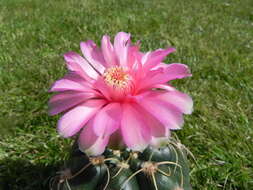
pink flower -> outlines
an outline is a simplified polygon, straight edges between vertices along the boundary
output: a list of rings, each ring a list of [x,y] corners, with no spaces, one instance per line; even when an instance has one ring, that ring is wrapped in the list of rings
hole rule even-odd
[[[80,149],[91,155],[97,155],[102,154],[109,142],[118,139],[116,143],[123,143],[132,150],[140,151],[146,148],[148,144],[157,145],[162,140],[170,135],[170,130],[180,129],[183,124],[183,114],[191,114],[193,103],[191,98],[187,95],[178,91],[167,83],[168,81],[191,76],[187,66],[179,63],[167,64],[161,63],[167,55],[175,51],[175,48],[159,49],[152,52],[143,53],[139,51],[139,44],[135,45],[131,44],[130,38],[130,34],[120,32],[116,35],[113,46],[108,35],[103,36],[100,49],[93,41],[81,42],[80,46],[84,57],[74,52],[66,53],[64,56],[69,73],[61,79],[55,82],[50,91],[58,93],[51,98],[49,104],[51,116],[65,111],[66,112],[58,122],[58,131],[61,136],[66,137],[72,136],[80,132],[79,141],[79,145]]]

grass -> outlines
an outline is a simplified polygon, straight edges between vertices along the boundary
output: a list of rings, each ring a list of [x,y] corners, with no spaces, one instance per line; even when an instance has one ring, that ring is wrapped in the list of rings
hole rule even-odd
[[[134,41],[140,39],[142,43],[142,50],[146,51],[172,45],[177,48],[177,52],[169,57],[166,62],[181,62],[186,64],[192,69],[193,77],[173,82],[179,89],[190,94],[194,100],[194,113],[190,116],[185,117],[185,124],[183,130],[176,132],[181,140],[193,153],[197,160],[197,164],[191,161],[191,174],[193,189],[206,190],[249,190],[253,189],[253,84],[253,14],[252,10],[253,2],[249,0],[185,0],[181,1],[175,0],[95,0],[57,0],[53,1],[33,0],[0,0],[0,130],[0,189],[8,190],[23,189],[46,189],[47,178],[51,176],[67,157],[67,151],[72,140],[60,138],[57,134],[55,128],[58,117],[48,117],[47,112],[47,103],[50,96],[48,90],[53,81],[63,76],[66,70],[62,56],[65,52],[72,50],[79,52],[79,42],[92,39],[99,43],[101,36],[106,33],[113,36],[119,31],[130,32]]]

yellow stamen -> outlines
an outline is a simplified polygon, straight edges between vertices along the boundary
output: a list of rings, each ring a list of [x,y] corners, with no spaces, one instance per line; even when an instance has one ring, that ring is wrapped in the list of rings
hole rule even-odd
[[[104,79],[107,84],[114,87],[123,89],[128,86],[129,80],[130,82],[130,77],[128,73],[125,71],[124,71],[122,67],[116,66],[117,67],[108,68],[104,74]]]

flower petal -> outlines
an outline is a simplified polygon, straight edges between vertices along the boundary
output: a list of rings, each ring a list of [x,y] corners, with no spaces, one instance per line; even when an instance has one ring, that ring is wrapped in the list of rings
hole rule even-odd
[[[180,79],[182,78],[191,76],[190,72],[187,66],[183,64],[175,63],[174,64],[170,64],[165,67],[161,67],[155,70],[152,70],[147,73],[145,78],[142,81],[142,83],[139,90],[147,89],[148,88],[152,88],[156,85],[160,84],[164,84],[169,81],[171,80]]]
[[[152,146],[156,147],[160,147],[161,144],[168,141],[168,137],[170,136],[170,132],[169,128],[165,126],[152,115],[139,105],[138,107],[134,107],[141,113],[143,120],[144,118],[147,125],[148,125],[151,131],[151,139],[149,143]]]
[[[69,91],[58,94],[57,94],[52,97],[49,102],[49,114],[51,115],[55,115],[59,113],[67,110],[76,105],[96,96],[94,93],[84,92],[78,92]]]
[[[115,66],[117,65],[117,61],[116,56],[114,50],[114,48],[110,41],[110,37],[106,35],[104,35],[102,39],[101,46],[102,52],[105,60],[106,66],[106,67],[110,67]]]
[[[123,66],[127,66],[128,49],[128,48],[130,44],[130,34],[124,32],[120,32],[115,36],[114,43],[114,49],[120,65]]]
[[[86,123],[106,102],[103,100],[93,99],[95,100],[89,100],[82,104],[77,106],[62,116],[60,120],[58,122],[58,131],[61,136],[65,137],[69,137],[77,133]]]
[[[77,74],[73,73],[69,73],[61,79],[56,81],[52,86],[50,90],[50,92],[59,92],[72,90],[73,91],[79,91],[92,92],[93,91],[91,86],[90,83],[87,82]]]
[[[140,151],[144,150],[147,146],[151,138],[150,131],[150,130],[143,119],[142,119],[141,115],[131,104],[127,103],[123,105],[123,110],[121,124],[121,133],[123,137],[123,139],[126,145],[130,148],[135,151]]]
[[[91,65],[97,71],[101,74],[103,74],[105,69],[106,68],[102,65],[105,65],[105,61],[103,55],[101,51],[92,40],[88,40],[88,41],[80,43],[81,50],[83,54],[87,60]]]
[[[153,88],[163,89],[169,92],[174,91],[176,91],[176,89],[170,85],[168,84],[157,84],[159,85],[154,85]]]
[[[110,103],[99,111],[96,115],[94,119],[94,131],[97,136],[109,136],[117,130],[120,124],[121,118],[121,107],[119,103]]]
[[[78,54],[74,52],[69,52],[64,55],[64,56],[67,66],[70,71],[74,71],[78,73],[82,73],[81,74],[87,81],[87,76],[86,78],[87,74],[90,78],[95,79],[99,76],[98,72],[91,66],[90,65],[85,59]]]
[[[158,99],[174,106],[178,109],[185,114],[191,114],[193,110],[193,102],[191,97],[184,93],[180,92],[176,90],[175,90],[164,93],[160,93],[157,97]],[[160,85],[160,88],[164,87],[163,86],[167,87],[167,85]]]
[[[106,85],[102,77],[97,78],[99,79],[94,83],[94,86],[98,92],[100,92],[106,99],[111,100],[111,97],[112,93],[111,95],[110,90],[108,86],[109,85]]]
[[[144,56],[143,59],[144,68],[147,70],[149,70],[154,67],[161,63],[165,58],[167,55],[171,53],[176,51],[175,48],[169,48],[165,49],[159,49],[155,51],[148,53],[147,52],[147,56]]]
[[[133,45],[129,46],[128,51],[128,58],[127,62],[128,68],[132,68],[130,69],[137,68],[135,67],[139,65],[137,64],[141,64],[141,62],[143,54],[139,51],[140,45],[138,42],[136,45]]]
[[[141,106],[141,105],[136,104],[135,109],[140,113],[141,113],[142,120],[144,120],[146,124],[149,128],[152,136],[157,137],[164,137],[166,133],[167,129],[162,123],[151,114],[142,107]]]
[[[140,105],[147,111],[159,120],[162,124],[170,129],[180,129],[183,124],[183,122],[182,113],[177,109],[173,106],[166,103],[162,101],[160,101],[155,98],[150,97],[152,98],[145,97],[138,100]]]
[[[167,76],[166,78],[167,80],[165,81],[176,80],[174,79],[179,79],[192,76],[189,69],[187,65],[179,63],[171,63],[173,64],[169,64],[165,70],[165,75]]]
[[[150,142],[150,145],[157,148],[161,147],[161,145],[168,142],[168,138],[169,138],[171,134],[169,129],[167,127],[166,134],[165,132],[164,137],[156,137],[152,136],[152,138]]]
[[[88,155],[95,156],[101,155],[104,151],[106,146],[107,145],[109,140],[109,136],[101,137],[103,136],[97,136],[94,132],[94,126],[93,119],[91,119],[84,128],[80,134],[78,142],[79,146],[79,149],[84,152]]]

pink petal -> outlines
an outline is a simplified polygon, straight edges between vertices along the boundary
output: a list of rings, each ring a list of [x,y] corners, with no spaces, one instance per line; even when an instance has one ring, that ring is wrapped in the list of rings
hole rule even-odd
[[[123,139],[126,145],[130,148],[135,151],[140,151],[145,149],[151,139],[150,130],[143,119],[140,113],[131,105],[126,103],[127,104],[123,104],[123,110],[121,124],[121,133],[123,137]]]
[[[146,111],[145,109],[141,108],[140,108],[137,110],[141,113],[142,113],[143,118],[145,118],[147,124],[151,130],[151,137],[152,135],[150,142],[148,143],[152,146],[159,148],[161,144],[162,144],[168,141],[168,137],[170,136],[170,132],[169,128],[166,127],[151,114]]]
[[[78,54],[74,52],[69,52],[64,55],[64,57],[66,62],[69,70],[74,71],[78,73],[82,73],[80,74],[85,77],[86,80],[87,76],[86,78],[87,74],[90,78],[95,79],[99,76],[99,75],[95,69],[91,66],[90,65],[85,59]]]
[[[91,99],[82,104],[77,106],[62,116],[60,120],[58,122],[58,131],[61,136],[65,137],[69,137],[77,133],[86,123],[106,102],[104,100],[92,99]]]
[[[151,69],[154,70],[161,68],[166,69],[168,66],[168,64],[162,62],[156,65],[156,66]]]
[[[114,49],[120,65],[123,66],[127,66],[128,46],[129,48],[130,42],[130,34],[122,32],[120,32],[115,36],[114,43]]]
[[[167,84],[157,84],[159,85],[154,85],[153,88],[163,89],[169,91],[169,92],[174,91],[176,91],[176,89],[170,85],[169,84],[165,85]]]
[[[183,93],[176,90],[175,90],[165,93],[161,93],[156,97],[160,100],[168,103],[169,104],[174,106],[178,109],[185,114],[191,114],[193,110],[193,102],[191,97],[186,94]],[[165,87],[167,86],[165,85],[164,85]],[[160,87],[162,87],[161,85]]]
[[[77,74],[73,73],[70,73],[61,79],[56,81],[52,86],[50,90],[50,92],[59,92],[73,90],[71,91],[75,91],[92,92],[93,91],[91,85],[82,78]]]
[[[127,64],[129,68],[131,68],[135,65],[139,63],[141,63],[142,54],[141,53],[139,50],[140,46],[139,48],[139,44],[133,46],[130,46],[128,49],[128,57]]]
[[[114,50],[114,48],[110,41],[110,37],[106,35],[104,35],[102,39],[102,41],[101,46],[103,55],[106,63],[106,67],[111,67],[117,65],[117,61],[116,56]]]
[[[111,100],[111,93],[109,88],[107,84],[106,85],[102,77],[100,77],[94,84],[94,86],[98,92],[99,91],[107,100]]]
[[[95,134],[93,129],[94,127],[93,119],[91,119],[84,128],[80,134],[78,143],[79,145],[79,149],[87,154],[92,156],[96,156],[100,155],[104,152],[105,148],[108,143],[109,139],[109,136],[104,137],[100,136],[98,136]]]
[[[161,147],[162,144],[166,144],[167,143],[171,133],[170,134],[170,129],[169,131],[168,127],[163,137],[156,137],[152,136],[152,138],[150,142],[150,145],[157,148]]]
[[[144,63],[144,67],[147,71],[148,70],[156,66],[162,62],[168,54],[169,54],[175,51],[175,48],[169,48],[167,49],[159,49],[153,52],[146,54],[149,56],[144,56],[143,65]]]
[[[101,74],[103,74],[105,69],[106,68],[102,65],[105,65],[105,61],[103,55],[101,51],[92,40],[88,40],[87,42],[81,42],[80,44],[81,50],[83,54],[92,67]]]
[[[187,65],[178,63],[172,63],[174,64],[169,64],[165,69],[165,73],[167,80],[165,81],[176,80],[174,79],[179,79],[187,77],[192,76],[189,69]]]
[[[157,85],[157,79],[156,81],[157,75],[159,75],[163,74],[163,69],[161,68],[155,70],[151,70],[147,72],[138,71],[138,73],[143,73],[141,77],[140,75],[138,82],[136,82],[136,91],[140,92],[144,90],[147,90],[149,87],[149,89],[154,88],[155,85]]]
[[[49,104],[49,114],[51,115],[55,115],[59,113],[67,110],[74,106],[87,100],[88,99],[96,97],[97,96],[93,93],[83,92],[71,92],[67,91],[69,92],[65,92],[58,94],[55,95],[50,99]]]
[[[94,131],[97,136],[109,136],[117,130],[120,124],[121,120],[121,107],[119,103],[110,103],[99,111],[96,115],[94,119]]]
[[[151,114],[142,107],[141,106],[141,105],[136,104],[135,109],[140,113],[143,120],[145,120],[146,125],[149,127],[150,131],[152,136],[157,137],[164,137],[166,133],[167,129],[162,123]]]
[[[183,120],[181,112],[173,106],[163,102],[151,97],[151,98],[146,97],[138,100],[137,100],[142,107],[151,114],[159,120],[162,124],[170,129],[180,129],[183,124]]]
[[[163,84],[171,80],[180,79],[182,78],[191,76],[190,72],[187,66],[183,64],[176,63],[174,64],[170,64],[166,66],[168,67],[158,68],[159,69],[149,71],[146,76],[143,80],[141,86],[140,84],[141,88],[138,90],[142,89],[151,88],[159,84]]]

